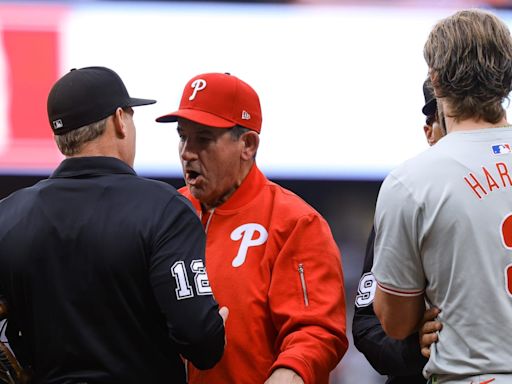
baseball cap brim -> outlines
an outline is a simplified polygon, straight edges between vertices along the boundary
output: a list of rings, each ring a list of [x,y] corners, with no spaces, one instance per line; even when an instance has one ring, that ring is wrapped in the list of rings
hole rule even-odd
[[[422,109],[422,113],[426,116],[431,116],[435,114],[437,110],[437,102],[435,98],[434,98],[432,99],[431,99],[424,105]]]
[[[178,118],[183,118],[194,122],[200,124],[212,127],[219,128],[230,128],[235,126],[237,123],[220,117],[211,113],[193,109],[182,109],[175,112],[161,116],[156,119],[157,122],[176,122]]]
[[[156,103],[156,100],[150,99],[134,98],[130,98],[128,101],[127,107],[132,107],[139,106],[148,105]]]

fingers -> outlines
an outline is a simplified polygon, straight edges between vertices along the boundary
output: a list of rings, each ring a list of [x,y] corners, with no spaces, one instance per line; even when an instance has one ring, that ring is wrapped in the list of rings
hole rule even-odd
[[[433,307],[425,311],[423,318],[423,324],[420,330],[419,335],[419,339],[421,350],[421,354],[427,358],[431,357],[430,356],[430,346],[434,343],[438,341],[438,333],[442,328],[442,323],[435,320],[441,311],[437,308]]]
[[[442,329],[442,323],[438,321],[427,321],[429,322],[424,323],[420,331],[420,335],[433,334],[434,334]]]
[[[224,326],[229,315],[229,310],[226,306],[223,307],[219,309],[219,313],[223,320]]]
[[[229,315],[229,309],[226,307],[224,306],[219,309],[219,313],[222,318],[223,322],[224,327],[227,319]],[[227,345],[227,338],[225,334],[225,345]]]
[[[421,354],[427,358],[431,357],[430,356],[430,346],[434,343],[438,341],[438,337],[437,333],[428,333],[430,334],[425,334],[421,336],[420,335],[420,340]]]
[[[421,347],[421,352],[422,356],[423,356],[428,359],[430,358],[430,348],[427,348],[423,347],[422,349]]]
[[[441,311],[440,309],[436,307],[433,307],[426,310],[423,317],[423,322],[431,321],[435,319],[439,314]]]

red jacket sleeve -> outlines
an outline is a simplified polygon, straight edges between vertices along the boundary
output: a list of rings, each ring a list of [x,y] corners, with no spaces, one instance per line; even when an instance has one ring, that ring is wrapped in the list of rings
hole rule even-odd
[[[291,229],[275,261],[269,293],[269,303],[273,321],[278,333],[275,346],[280,352],[270,371],[280,367],[290,368],[299,374],[306,384],[327,384],[330,372],[336,367],[348,348],[348,342],[346,334],[346,312],[343,276],[340,253],[327,223],[317,212],[300,217]]]

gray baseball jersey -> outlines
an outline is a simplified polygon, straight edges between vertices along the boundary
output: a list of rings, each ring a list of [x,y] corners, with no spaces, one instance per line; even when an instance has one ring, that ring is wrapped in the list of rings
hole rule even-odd
[[[377,201],[375,219],[376,237],[374,266],[372,270],[381,288],[388,293],[406,296],[425,294],[426,301],[442,310],[439,320],[444,324],[438,342],[431,347],[431,357],[424,370],[425,377],[435,374],[442,380],[443,375],[467,376],[488,373],[512,373],[512,332],[504,332],[512,322],[512,127],[450,133],[431,148],[393,170],[383,182]]]

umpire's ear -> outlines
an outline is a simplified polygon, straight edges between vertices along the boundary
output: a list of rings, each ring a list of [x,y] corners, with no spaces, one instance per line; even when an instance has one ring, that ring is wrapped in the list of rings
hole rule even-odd
[[[116,137],[121,138],[125,138],[127,135],[127,129],[125,120],[124,120],[126,116],[124,115],[128,113],[128,112],[119,107],[118,107],[114,113],[112,117],[113,117],[114,130],[115,130]]]
[[[259,145],[259,134],[254,131],[250,130],[241,135],[240,139],[242,147],[241,156],[242,160],[251,160],[255,158]]]

